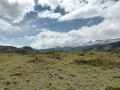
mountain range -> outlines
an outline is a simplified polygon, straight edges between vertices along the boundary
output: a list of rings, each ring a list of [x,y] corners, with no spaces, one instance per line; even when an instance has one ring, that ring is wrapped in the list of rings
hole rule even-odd
[[[47,49],[36,49],[29,47],[25,47],[19,48],[11,46],[0,46],[0,53],[19,53],[23,54],[30,53],[35,53],[42,52],[40,53],[44,52],[59,51],[69,52],[78,51],[76,52],[80,51],[84,51],[82,52],[87,51],[115,51],[119,52],[120,50],[120,38],[116,39],[112,39],[106,40],[97,40],[96,43],[92,44],[89,44],[85,46],[73,47],[67,47],[59,48],[59,47]]]

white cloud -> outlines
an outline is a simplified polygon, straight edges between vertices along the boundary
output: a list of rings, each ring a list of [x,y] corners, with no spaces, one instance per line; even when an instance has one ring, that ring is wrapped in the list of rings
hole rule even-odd
[[[113,15],[111,15],[111,11],[117,13],[119,12],[115,12],[117,11],[115,10],[119,8],[117,4],[119,4],[120,1],[116,3],[116,1],[110,0],[102,1],[104,0],[98,0],[100,1],[94,0],[88,0],[88,4],[86,4],[80,7],[69,13],[63,16],[59,19],[59,21],[63,21],[76,19],[85,18],[89,18],[97,16],[106,17],[110,16],[110,14],[113,18]]]
[[[63,8],[66,10],[64,11],[70,12],[75,10],[79,8],[85,4],[84,0],[39,0],[39,4],[45,5],[49,5],[52,9],[55,9],[58,5]]]
[[[0,16],[8,19],[12,21],[22,17],[25,13],[27,11],[31,8],[34,3],[33,4],[33,0],[0,0],[0,13],[1,11]]]
[[[41,18],[46,18],[57,19],[62,16],[61,15],[60,13],[54,13],[53,11],[45,10],[47,11],[43,11],[38,14],[38,17]]]
[[[59,1],[59,5],[64,8],[67,12],[70,12],[80,8],[81,7],[85,4],[84,0],[57,0]]]
[[[18,36],[20,36],[20,33],[23,32],[21,28],[19,26],[13,25],[7,21],[3,20],[5,19],[0,19],[0,38],[5,38],[11,39],[13,37],[16,38]],[[8,41],[10,41],[9,39]],[[11,38],[10,38],[10,37],[11,37]]]
[[[38,35],[34,36],[27,36],[15,38],[18,34],[20,37],[21,28],[18,26],[14,25],[7,21],[8,20],[13,22],[14,21],[18,21],[23,17],[24,13],[30,10],[34,3],[33,4],[33,0],[9,0],[0,0],[0,37],[4,38],[8,36],[15,37],[13,38],[7,38],[7,39],[0,42],[0,44],[9,45],[14,45],[18,46],[25,45],[29,45],[29,43],[32,47],[41,49],[46,48],[63,47],[67,47],[71,46],[72,47],[82,45],[90,41],[101,40],[112,38],[120,38],[120,11],[119,13],[120,7],[120,1],[116,3],[115,4],[113,0],[104,0],[108,2],[101,4],[101,3],[103,0],[88,0],[89,3],[81,3],[79,2],[83,0],[39,0],[39,4],[40,3],[44,5],[48,4],[54,9],[58,4],[70,13],[62,17],[59,13],[54,13],[51,11],[45,11],[41,13],[39,13],[39,17],[44,18],[48,17],[49,18],[60,18],[59,21],[69,20],[81,18],[88,18],[97,16],[101,16],[105,18],[104,22],[96,26],[88,27],[84,27],[81,29],[76,30],[72,30],[68,32],[58,32],[47,30],[45,30],[39,33]],[[24,32],[23,30],[22,33],[26,34],[25,30]]]
[[[23,17],[25,13],[26,12],[31,9],[32,5],[34,4],[33,1],[34,0],[23,0],[25,1],[21,0],[0,0],[0,13],[1,11],[0,16],[0,36],[6,36],[4,37],[13,36],[17,36],[19,32],[23,31],[22,30],[21,27],[14,24],[12,23],[16,22],[20,22],[18,21],[22,20]]]
[[[49,30],[41,32],[36,36],[34,38],[31,44],[32,47],[40,49],[52,48],[57,47],[73,47],[82,45],[86,44],[90,41],[101,40],[105,40],[115,38],[120,38],[120,23],[116,22],[113,23],[108,20],[105,21],[97,26],[94,26],[90,28],[88,27],[83,27],[82,29],[76,30],[72,30],[68,32],[63,32],[65,33],[51,31]]]
[[[99,13],[99,8],[95,6],[87,5],[83,7],[72,12],[65,15],[60,18],[59,17],[59,21],[63,21],[76,19],[85,18],[89,18],[101,15]]]
[[[55,9],[57,6],[59,2],[58,0],[39,0],[39,2],[38,3],[44,6],[45,5],[47,5],[51,7],[51,9]]]
[[[101,40],[111,39],[116,38],[120,38],[120,12],[119,14],[120,6],[120,1],[118,2],[112,6],[108,8],[107,9],[102,11],[100,14],[105,17],[105,20],[100,24],[95,26],[89,27],[84,27],[81,29],[76,30],[72,30],[68,32],[63,32],[65,33],[50,31],[51,30],[44,31],[40,33],[36,36],[34,38],[33,42],[31,44],[32,47],[42,49],[58,47],[67,47],[71,46],[71,47],[83,45],[88,42],[90,41]],[[74,17],[74,20],[76,17],[78,16]]]

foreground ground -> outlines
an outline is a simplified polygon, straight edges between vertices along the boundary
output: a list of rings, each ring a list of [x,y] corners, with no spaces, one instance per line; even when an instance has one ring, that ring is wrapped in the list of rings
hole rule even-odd
[[[0,90],[120,90],[120,53],[97,52],[81,53],[70,53],[54,52],[50,52],[52,53],[38,54],[29,54],[25,55],[19,54],[0,54]]]

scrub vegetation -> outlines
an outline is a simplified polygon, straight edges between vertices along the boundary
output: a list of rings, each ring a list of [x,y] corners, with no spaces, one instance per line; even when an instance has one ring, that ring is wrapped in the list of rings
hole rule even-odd
[[[8,53],[1,53],[0,56],[0,90],[120,90],[120,53],[118,52],[105,52],[92,51],[88,52],[48,52],[44,53],[28,54]]]

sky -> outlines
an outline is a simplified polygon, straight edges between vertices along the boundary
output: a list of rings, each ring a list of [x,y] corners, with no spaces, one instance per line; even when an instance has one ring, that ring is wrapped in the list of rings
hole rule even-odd
[[[120,38],[120,11],[119,13],[120,5],[120,0],[68,0],[0,0],[0,45],[16,46],[17,47],[29,46],[38,49],[43,49],[61,47],[73,47],[90,44],[90,42],[94,42],[93,43],[97,40],[104,40],[116,38]]]

